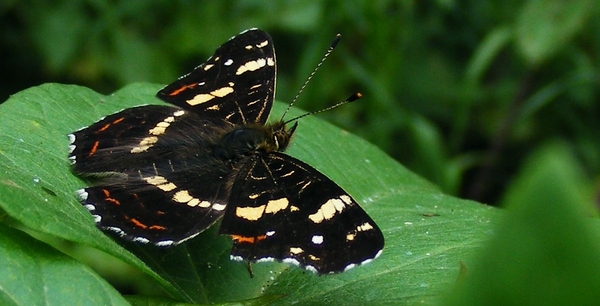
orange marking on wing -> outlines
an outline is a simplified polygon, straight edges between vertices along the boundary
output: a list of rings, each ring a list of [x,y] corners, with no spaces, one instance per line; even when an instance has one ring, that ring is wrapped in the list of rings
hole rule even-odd
[[[194,88],[197,84],[193,83],[194,84],[184,85],[178,89],[175,90],[170,93],[169,92],[169,96],[175,96],[188,89]]]
[[[88,155],[88,157],[92,156],[97,150],[99,145],[99,141],[95,141]]]
[[[157,225],[153,225],[149,227],[149,229],[154,230],[166,230],[166,227],[161,226]]]
[[[112,125],[109,123],[105,125],[101,128],[96,131],[96,133],[105,131],[107,129]]]
[[[263,235],[255,237],[249,237],[237,235],[231,235],[232,238],[235,242],[240,243],[248,243],[252,244],[260,241],[266,239],[266,235]]]
[[[135,226],[140,227],[143,229],[147,229],[149,227],[147,226],[136,219],[131,217],[130,222],[132,222]]]
[[[124,120],[125,118],[126,117],[121,117],[117,119],[112,122],[112,124],[117,124]]]
[[[106,200],[104,201],[110,202],[116,205],[120,205],[120,201],[117,200],[113,198],[108,197],[104,199]]]
[[[106,189],[102,189],[103,193],[104,193],[105,197],[109,197],[110,196],[110,192]]]

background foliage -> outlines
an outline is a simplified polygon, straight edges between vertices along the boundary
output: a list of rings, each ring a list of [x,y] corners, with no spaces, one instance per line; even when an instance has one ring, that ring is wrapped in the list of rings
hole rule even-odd
[[[21,90],[41,83],[54,82],[84,85],[107,95],[129,83],[141,81],[165,84],[205,60],[220,43],[246,28],[259,27],[269,32],[275,40],[279,66],[277,99],[290,102],[337,32],[343,33],[342,42],[302,95],[297,105],[308,110],[317,110],[337,102],[355,91],[361,91],[365,97],[359,102],[319,115],[378,146],[410,169],[439,186],[445,193],[494,205],[503,203],[506,191],[527,190],[513,179],[524,170],[525,161],[540,166],[552,163],[553,159],[570,161],[553,168],[565,172],[581,170],[579,184],[564,187],[590,202],[598,202],[600,185],[600,8],[596,0],[454,1],[358,0],[349,5],[347,1],[116,1],[99,0],[11,1],[0,2],[0,70],[0,101]],[[562,148],[549,155],[547,146],[557,144]]]

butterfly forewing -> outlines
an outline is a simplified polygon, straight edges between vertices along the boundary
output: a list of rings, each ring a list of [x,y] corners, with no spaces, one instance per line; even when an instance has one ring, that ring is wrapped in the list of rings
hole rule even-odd
[[[228,121],[235,124],[265,123],[269,114],[273,101],[275,88],[276,62],[272,40],[268,34],[259,30],[248,30],[232,38],[217,49],[214,55],[191,72],[159,91],[157,96],[167,102],[200,113],[204,116],[214,116]]]
[[[177,108],[153,105],[125,109],[118,113],[110,115],[104,118],[90,126],[70,134],[71,146],[70,159],[73,164],[74,171],[80,173],[99,173],[122,172],[149,165],[147,159],[157,155],[159,151],[169,152],[174,151],[173,145],[178,146],[185,145],[162,137],[158,134],[168,132],[160,126],[168,124],[169,134],[178,134],[173,131],[175,125],[179,125],[184,112]]]

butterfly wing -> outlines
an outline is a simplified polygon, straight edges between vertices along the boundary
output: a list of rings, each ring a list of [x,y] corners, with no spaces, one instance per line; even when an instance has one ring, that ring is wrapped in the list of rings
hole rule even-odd
[[[213,156],[210,146],[223,131],[232,128],[226,121],[203,118],[194,113],[175,107],[151,105],[127,109],[104,118],[88,127],[71,134],[70,157],[74,171],[82,175],[91,176],[101,180],[97,185],[79,191],[82,203],[92,212],[100,228],[112,230],[128,239],[162,245],[175,244],[194,236],[211,225],[222,215],[229,196],[230,187],[227,183],[232,170],[225,163]]]
[[[188,74],[183,76],[176,81],[160,90],[157,95],[161,99],[170,103],[206,116],[214,116],[228,121],[234,124],[265,123],[269,114],[274,99],[276,69],[275,54],[272,39],[266,32],[256,29],[250,29],[232,38],[217,49],[212,57]]]
[[[232,259],[255,261],[277,260],[298,265],[320,274],[340,272],[371,260],[379,255],[384,245],[383,235],[375,223],[349,194],[331,180],[315,169],[301,161],[281,153],[271,153],[253,159],[244,165],[233,185],[230,204],[223,217],[219,233],[231,235],[234,243],[231,253]]]

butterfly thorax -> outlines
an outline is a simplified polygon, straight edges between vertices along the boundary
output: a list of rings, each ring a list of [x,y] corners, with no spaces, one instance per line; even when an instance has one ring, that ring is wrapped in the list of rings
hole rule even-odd
[[[220,140],[214,149],[214,155],[218,158],[234,162],[238,160],[257,153],[262,154],[279,151],[280,152],[285,151],[298,124],[294,124],[289,130],[283,121],[278,121],[271,124],[264,125],[254,124],[241,126],[225,134]]]

